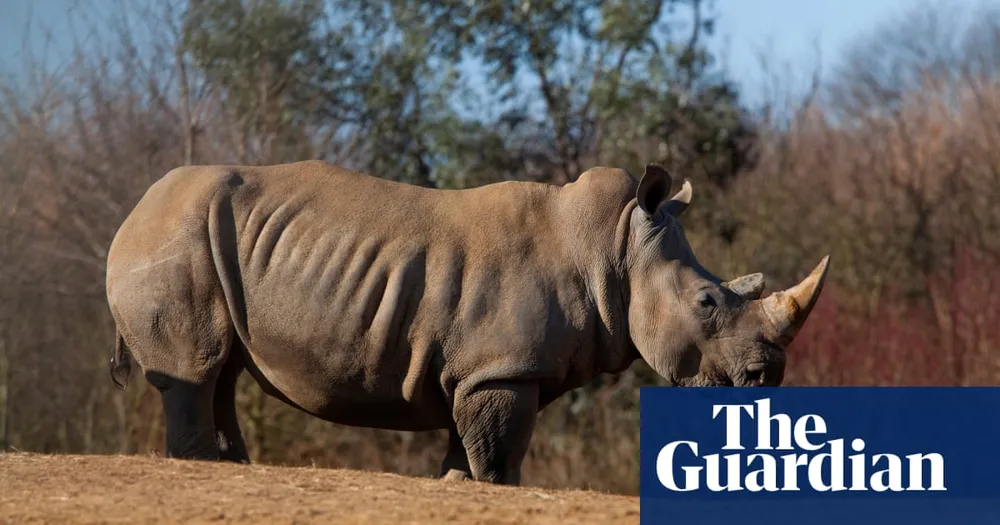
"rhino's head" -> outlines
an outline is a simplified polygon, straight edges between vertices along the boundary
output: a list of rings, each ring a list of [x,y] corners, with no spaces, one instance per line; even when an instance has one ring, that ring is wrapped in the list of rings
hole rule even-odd
[[[678,194],[670,196],[672,181],[668,172],[657,165],[648,165],[638,186],[637,205],[632,209],[625,258],[628,282],[628,321],[631,338],[639,353],[656,372],[676,386],[778,386],[784,380],[785,350],[805,321],[820,294],[827,272],[829,256],[825,257],[807,278],[793,287],[761,298],[765,285],[762,274],[755,273],[726,282],[717,278],[699,264],[688,243],[678,218],[690,202],[693,187],[685,180]]]

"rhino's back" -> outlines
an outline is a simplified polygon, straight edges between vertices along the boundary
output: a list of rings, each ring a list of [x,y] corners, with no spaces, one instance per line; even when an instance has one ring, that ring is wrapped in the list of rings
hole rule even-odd
[[[243,287],[248,293],[248,307],[253,315],[281,315],[287,318],[273,320],[277,325],[260,325],[274,332],[289,325],[288,319],[307,325],[340,325],[339,337],[346,343],[356,343],[360,337],[387,337],[391,316],[404,314],[408,307],[399,296],[404,290],[429,306],[447,310],[441,322],[454,318],[471,321],[484,313],[473,298],[494,296],[496,291],[476,288],[505,273],[523,275],[528,269],[542,275],[569,261],[560,262],[561,234],[551,221],[555,191],[544,185],[503,184],[463,191],[442,191],[401,184],[340,169],[325,163],[307,162],[264,168],[244,168],[233,172],[240,182],[231,195]],[[286,297],[288,304],[277,304]]]

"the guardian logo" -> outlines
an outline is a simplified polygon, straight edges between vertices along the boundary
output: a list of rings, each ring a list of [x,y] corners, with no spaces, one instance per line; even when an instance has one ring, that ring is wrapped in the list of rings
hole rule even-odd
[[[772,414],[770,399],[760,399],[751,404],[713,404],[712,418],[725,424],[725,444],[722,449],[734,453],[700,455],[698,442],[682,440],[670,442],[658,451],[655,468],[658,481],[670,491],[682,492],[697,491],[704,487],[713,492],[742,491],[765,492],[799,491],[803,482],[816,491],[863,491],[886,492],[945,491],[945,460],[942,454],[933,452],[908,454],[902,458],[895,454],[867,452],[865,440],[860,437],[840,437],[828,440],[826,423],[820,415],[808,414],[793,421],[789,415],[780,413]],[[756,440],[749,452],[741,440],[741,426],[745,424],[756,424]]]

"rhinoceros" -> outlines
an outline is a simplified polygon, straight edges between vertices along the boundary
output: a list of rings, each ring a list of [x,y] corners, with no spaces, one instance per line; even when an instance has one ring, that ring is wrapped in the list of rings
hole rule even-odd
[[[245,369],[270,396],[324,420],[346,425],[410,431],[448,430],[450,442],[438,476],[517,485],[538,412],[563,394],[601,375],[618,373],[642,359],[672,386],[777,386],[783,381],[786,349],[814,306],[827,274],[829,255],[796,286],[761,298],[765,283],[760,272],[724,282],[699,265],[678,219],[693,197],[691,182],[675,180],[661,165],[647,164],[639,180],[624,170],[594,166],[563,186],[514,180],[459,190],[427,188],[384,179],[316,160],[268,166],[190,166],[172,169],[150,187],[119,228],[109,249],[105,290],[117,331],[110,376],[121,391],[126,388],[132,358],[161,395],[166,422],[166,450],[168,457],[249,462],[234,404],[236,379]]]

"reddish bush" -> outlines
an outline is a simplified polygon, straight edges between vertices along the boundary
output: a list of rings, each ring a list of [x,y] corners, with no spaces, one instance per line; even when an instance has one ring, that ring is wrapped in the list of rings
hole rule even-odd
[[[951,268],[934,274],[926,282],[929,297],[907,298],[896,288],[881,294],[868,309],[844,306],[858,302],[848,300],[843,291],[831,286],[826,289],[809,321],[790,349],[789,358],[788,385],[908,385],[991,385],[1000,381],[1000,349],[996,346],[1000,338],[1000,298],[996,293],[1000,288],[1000,268],[970,250],[963,250]]]

